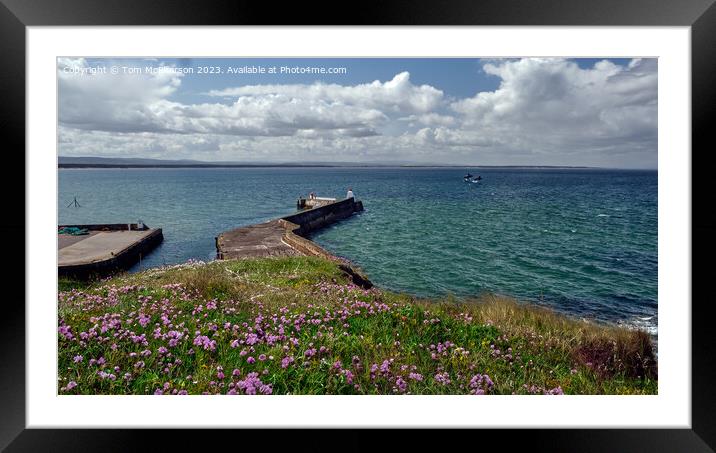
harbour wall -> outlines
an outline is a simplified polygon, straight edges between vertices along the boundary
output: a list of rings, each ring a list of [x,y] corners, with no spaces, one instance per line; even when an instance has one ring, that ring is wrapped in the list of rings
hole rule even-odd
[[[306,210],[265,223],[240,228],[222,233],[216,238],[217,258],[222,260],[232,258],[237,259],[261,256],[279,256],[292,254],[296,255],[315,256],[337,262],[340,268],[358,285],[365,288],[369,288],[373,285],[359,270],[355,268],[346,260],[338,258],[307,238],[312,233],[324,227],[351,216],[356,213],[364,210],[362,202],[351,198]]]
[[[299,226],[295,233],[304,236],[312,232],[343,219],[349,217],[355,213],[363,211],[363,205],[361,201],[357,201],[354,198],[350,198],[300,212],[279,219]]]
[[[63,265],[58,265],[58,276],[82,280],[87,280],[111,274],[121,270],[127,269],[141,260],[141,257],[149,253],[163,241],[163,233],[161,228],[146,228],[142,231],[147,231],[147,235],[123,249],[116,252],[111,252],[111,258],[96,261],[92,260],[82,263]],[[64,225],[59,227],[74,227],[104,232],[125,231],[129,228],[127,224],[99,224],[89,225]],[[132,230],[139,230],[137,224],[132,224]]]

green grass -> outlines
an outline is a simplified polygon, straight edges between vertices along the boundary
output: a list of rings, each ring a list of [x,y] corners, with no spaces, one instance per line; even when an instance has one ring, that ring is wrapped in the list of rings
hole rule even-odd
[[[276,394],[467,394],[475,390],[491,394],[565,393],[570,394],[656,394],[658,385],[656,363],[647,333],[575,320],[503,297],[487,296],[472,300],[422,300],[377,289],[366,290],[356,287],[335,263],[318,258],[298,257],[215,262],[146,271],[92,284],[60,281],[59,393],[108,394],[133,394],[186,392],[192,394],[261,391]],[[167,335],[171,331],[182,332],[182,338],[173,345]],[[258,336],[256,344],[234,344],[238,341],[251,342],[252,335]],[[283,358],[292,357],[291,365],[282,367]],[[88,363],[102,358],[105,363]],[[68,390],[71,381],[78,385]]]

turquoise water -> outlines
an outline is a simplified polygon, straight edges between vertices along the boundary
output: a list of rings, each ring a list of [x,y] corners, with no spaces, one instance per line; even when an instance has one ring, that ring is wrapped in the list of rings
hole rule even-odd
[[[466,169],[387,168],[254,168],[244,169],[59,169],[59,220],[60,224],[142,221],[164,229],[165,241],[135,269],[215,257],[214,237],[222,231],[292,213],[298,196],[315,190],[320,196],[344,196],[347,186],[352,186],[357,198],[363,200],[366,212],[316,233],[312,239],[334,253],[359,264],[376,285],[421,296],[470,296],[486,291],[514,296],[550,306],[571,315],[639,326],[657,333],[657,175],[656,171],[507,169],[470,169],[484,178],[478,185],[462,181]],[[67,207],[76,195],[81,208]]]

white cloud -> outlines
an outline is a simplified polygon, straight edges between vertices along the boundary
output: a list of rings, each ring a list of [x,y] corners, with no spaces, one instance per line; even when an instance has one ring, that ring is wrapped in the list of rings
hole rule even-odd
[[[181,84],[181,74],[165,73],[133,75],[93,74],[78,74],[64,71],[64,67],[89,68],[85,60],[61,60],[58,65],[58,76],[60,80],[60,121],[62,125],[79,129],[118,132],[153,132],[187,134],[193,133],[254,136],[291,136],[299,133],[308,134],[314,130],[318,136],[328,135],[367,136],[377,134],[376,128],[388,119],[385,113],[370,106],[371,102],[346,103],[328,97],[322,98],[309,89],[305,96],[268,92],[252,95],[242,95],[229,105],[220,103],[184,104],[167,99]],[[430,92],[427,88],[412,88],[406,74],[397,76],[394,80],[384,84],[397,105],[421,105],[428,102],[429,95],[415,95],[413,91]],[[358,87],[344,87],[349,92]],[[408,97],[401,102],[401,93]]]
[[[442,127],[426,128],[421,129],[416,133],[416,137],[420,143],[428,145],[448,146],[476,148],[483,147],[497,146],[501,143],[494,138],[490,138],[477,131],[461,129],[453,129]]]
[[[347,86],[332,84],[315,83],[310,85],[302,84],[278,85],[253,85],[209,91],[210,96],[235,98],[244,96],[259,97],[270,95],[280,95],[292,99],[298,99],[330,102],[334,105],[350,105],[370,109],[376,109],[386,112],[402,113],[421,112],[429,112],[439,106],[443,99],[443,92],[429,85],[417,86],[411,83],[408,71],[397,74],[391,81],[381,82],[376,80],[371,83],[352,86]]]
[[[287,97],[282,95],[268,95],[257,98],[241,97],[230,105],[218,104],[201,104],[185,105],[175,102],[161,101],[151,105],[152,113],[164,126],[165,130],[180,133],[196,133],[253,136],[292,136],[302,131],[313,130],[344,132],[348,135],[374,135],[376,127],[387,119],[383,113],[377,110],[360,108],[344,105],[332,105],[322,100],[307,100]]]
[[[656,60],[634,60],[626,68],[607,61],[597,62],[593,68],[582,69],[575,62],[562,59],[523,59],[499,64],[489,63],[484,66],[485,72],[502,78],[498,89],[492,92],[481,92],[473,97],[453,102],[450,107],[462,116],[462,127],[480,131],[489,136],[509,138],[516,146],[519,142],[530,143],[532,147],[545,151],[551,148],[555,152],[572,151],[576,148],[586,153],[609,146],[636,149],[647,145],[654,152],[657,126],[657,79]]]
[[[453,126],[457,124],[456,118],[454,116],[435,113],[425,113],[427,114],[416,115],[412,115],[403,118],[399,118],[399,120],[411,122],[409,124],[418,124],[428,126]]]
[[[88,72],[92,68],[84,58],[72,59],[60,58],[58,62],[58,83],[59,119],[61,124],[81,129],[114,131],[123,132],[127,131],[140,132],[166,130],[165,126],[154,111],[156,105],[178,90],[182,75],[166,72],[132,75]]]
[[[77,76],[70,73],[91,68],[84,59],[62,59],[58,61],[60,123],[59,136],[60,155],[97,155],[178,159],[278,161],[298,160],[446,162],[488,164],[654,166],[656,162],[657,92],[656,59],[634,60],[624,67],[604,60],[589,68],[581,68],[573,61],[561,59],[529,59],[491,60],[483,65],[484,72],[501,80],[498,88],[461,99],[447,98],[440,89],[427,85],[414,85],[405,71],[387,81],[353,85],[322,84],[254,85],[210,91],[216,102],[181,103],[182,74],[164,72],[130,76],[103,74]]]

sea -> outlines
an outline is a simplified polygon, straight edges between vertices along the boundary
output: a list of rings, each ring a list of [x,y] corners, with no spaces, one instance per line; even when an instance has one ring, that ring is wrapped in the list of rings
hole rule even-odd
[[[58,224],[142,222],[163,229],[164,242],[129,271],[196,260],[215,259],[215,236],[224,231],[294,213],[297,199],[311,192],[327,197],[344,197],[349,186],[364,205],[366,211],[317,232],[310,238],[326,249],[357,264],[377,286],[423,297],[471,297],[486,293],[503,294],[552,308],[577,318],[637,327],[657,335],[658,213],[656,171],[631,170],[514,168],[435,168],[269,167],[261,168],[226,168],[58,169]],[[479,183],[464,182],[463,175],[467,172],[483,177]]]

